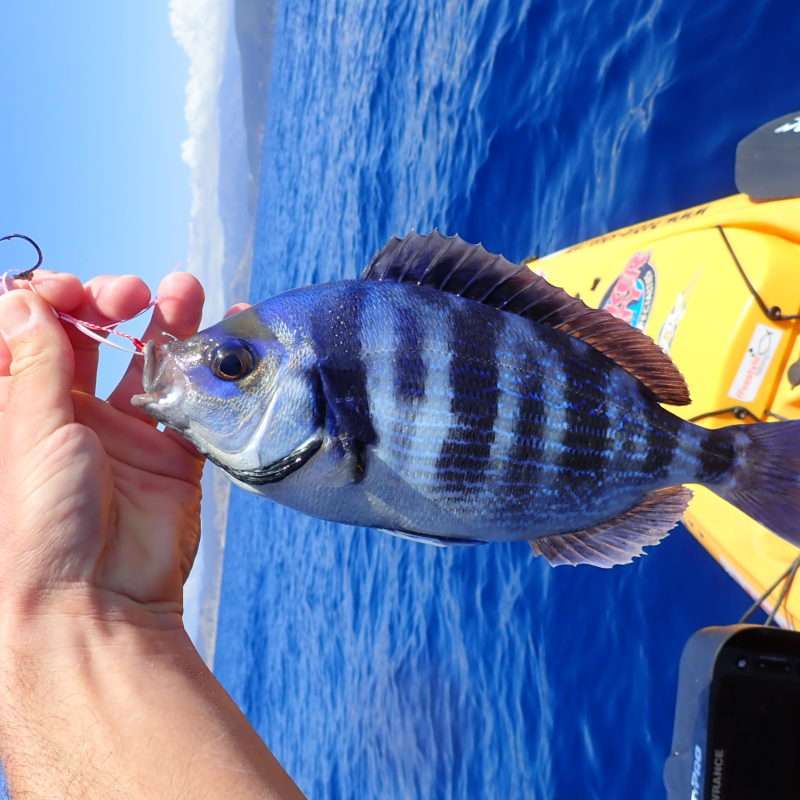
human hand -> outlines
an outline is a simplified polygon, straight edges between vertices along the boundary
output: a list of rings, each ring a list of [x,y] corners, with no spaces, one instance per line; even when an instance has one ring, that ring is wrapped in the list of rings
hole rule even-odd
[[[298,798],[303,796],[202,661],[182,627],[182,585],[192,565],[199,538],[200,478],[203,460],[193,448],[172,432],[162,432],[128,402],[141,388],[142,359],[136,358],[107,403],[94,397],[98,351],[96,343],[76,331],[62,327],[49,306],[88,321],[103,323],[131,316],[148,304],[150,292],[138,278],[98,278],[84,286],[73,276],[36,273],[37,294],[21,289],[0,297],[0,731],[0,753],[14,796],[37,797],[134,798],[203,796],[253,798]],[[145,337],[151,340],[166,332],[182,338],[196,332],[203,300],[202,287],[187,274],[166,277],[159,288],[159,302]]]
[[[0,600],[31,613],[41,609],[134,619],[138,625],[181,626],[182,587],[192,565],[199,539],[200,478],[203,460],[193,448],[172,432],[159,432],[152,421],[130,405],[130,397],[141,389],[142,358],[133,357],[131,366],[107,402],[94,397],[98,356],[97,343],[60,323],[47,305],[86,320],[101,323],[130,317],[148,305],[150,292],[139,278],[96,278],[84,286],[73,276],[44,272],[35,276],[37,293],[19,289],[0,298]],[[197,331],[203,300],[202,288],[192,276],[178,272],[165,278],[158,290],[159,303],[144,338],[157,338],[164,332],[183,338]]]

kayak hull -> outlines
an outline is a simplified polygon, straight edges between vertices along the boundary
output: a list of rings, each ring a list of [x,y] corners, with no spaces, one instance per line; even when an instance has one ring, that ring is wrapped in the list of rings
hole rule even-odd
[[[603,308],[644,331],[668,353],[686,378],[692,397],[691,405],[669,408],[672,412],[710,428],[755,420],[800,419],[800,388],[793,390],[787,375],[789,367],[800,359],[797,319],[784,319],[800,312],[800,198],[757,203],[745,195],[736,195],[612,232],[529,262],[529,267],[590,305]],[[727,572],[754,598],[760,597],[790,565],[800,551],[703,487],[692,486],[695,495],[684,517],[686,527]],[[775,618],[786,627],[800,628],[800,589],[788,593]],[[763,604],[769,612],[778,592]]]

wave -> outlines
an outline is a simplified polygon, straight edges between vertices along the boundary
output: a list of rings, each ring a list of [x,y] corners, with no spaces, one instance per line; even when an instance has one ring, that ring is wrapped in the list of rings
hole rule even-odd
[[[189,59],[189,75],[186,90],[185,113],[189,136],[182,144],[182,158],[189,168],[192,198],[188,240],[187,269],[202,281],[206,291],[203,326],[218,321],[232,303],[248,298],[269,77],[276,4],[259,0],[171,0],[169,11],[172,34]],[[186,628],[208,664],[213,664],[230,491],[228,482],[216,468],[208,467],[203,480],[202,539],[193,573],[185,587]]]

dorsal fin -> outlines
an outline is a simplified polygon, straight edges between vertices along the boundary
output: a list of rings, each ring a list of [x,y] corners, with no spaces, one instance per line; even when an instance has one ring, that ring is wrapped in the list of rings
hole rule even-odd
[[[552,327],[584,341],[634,376],[662,403],[684,405],[690,402],[689,392],[683,377],[667,355],[645,334],[605,311],[591,308],[559,287],[555,287],[524,265],[513,264],[501,256],[492,254],[479,245],[472,245],[455,236],[447,237],[436,231],[426,235],[412,233],[401,239],[395,237],[376,255],[360,277],[365,280],[386,280],[426,286],[462,296]]]

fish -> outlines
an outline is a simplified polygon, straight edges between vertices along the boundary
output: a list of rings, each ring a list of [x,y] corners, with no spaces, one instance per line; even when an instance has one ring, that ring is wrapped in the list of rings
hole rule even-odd
[[[794,544],[800,544],[800,421],[742,424],[711,430],[686,421],[663,406],[690,403],[686,381],[667,355],[645,334],[604,311],[591,308],[527,268],[463,240],[436,232],[392,238],[358,278],[294,289],[250,307],[189,338],[146,347],[142,392],[131,402],[185,437],[243,488],[310,515],[332,521],[384,530],[402,537],[442,546],[524,540],[551,565],[590,564],[604,569],[629,562],[663,539],[679,521],[692,495],[686,484],[703,485]]]

